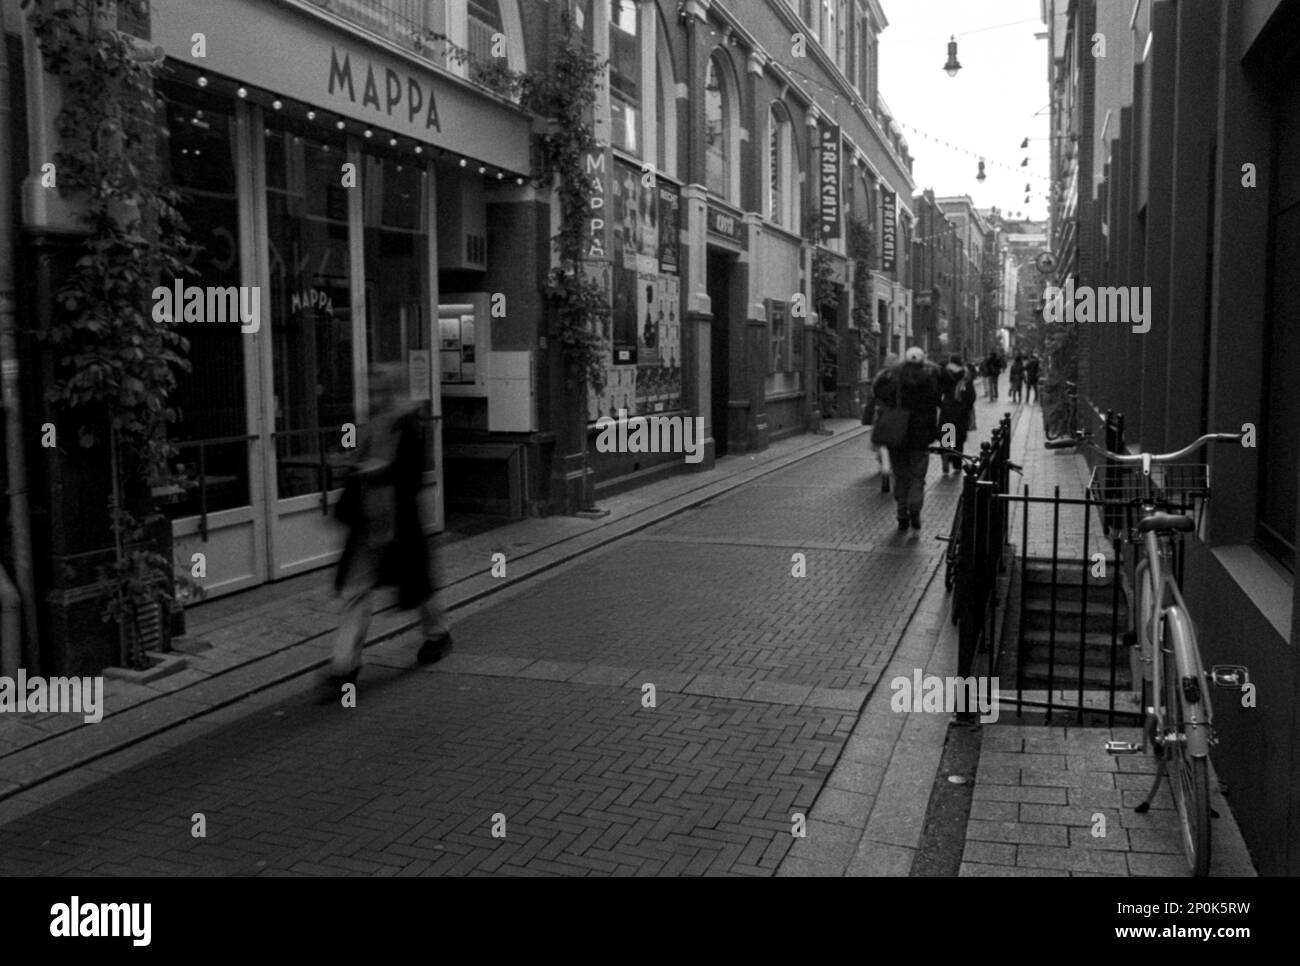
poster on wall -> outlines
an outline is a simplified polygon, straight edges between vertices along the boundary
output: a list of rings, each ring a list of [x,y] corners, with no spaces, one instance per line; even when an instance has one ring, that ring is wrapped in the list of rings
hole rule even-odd
[[[636,394],[636,412],[644,414],[680,408],[681,391],[679,302],[680,282],[677,276],[653,271],[655,263],[651,258],[646,264],[648,271],[642,273],[639,286],[644,292],[644,306],[637,306],[644,316],[642,352],[637,371]]]
[[[658,189],[659,231],[659,271],[665,273],[674,273],[678,272],[680,217],[680,193],[675,185],[659,184]]]
[[[679,263],[680,195],[677,187],[665,184],[644,185],[641,169],[621,161],[613,161],[608,209],[611,227],[610,259],[602,279],[611,305],[610,321],[606,331],[605,386],[600,393],[589,393],[588,418],[617,417],[620,409],[632,416],[680,408],[680,281],[676,274]]]
[[[408,352],[408,396],[413,401],[423,401],[431,398],[431,360],[429,350],[421,349],[413,349]]]
[[[638,340],[637,335],[637,275],[634,259],[631,266],[625,266],[620,256],[612,269],[612,285],[611,310],[612,336],[610,343],[612,348],[614,365],[635,365],[637,361]]]

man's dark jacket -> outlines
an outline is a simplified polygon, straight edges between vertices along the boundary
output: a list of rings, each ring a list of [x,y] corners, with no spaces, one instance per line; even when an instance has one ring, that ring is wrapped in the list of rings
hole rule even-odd
[[[924,449],[939,437],[938,415],[941,396],[952,380],[929,362],[917,364],[905,363],[886,369],[879,374],[873,385],[873,395],[882,406],[896,406],[901,386],[901,406],[909,411],[908,431],[904,449]]]

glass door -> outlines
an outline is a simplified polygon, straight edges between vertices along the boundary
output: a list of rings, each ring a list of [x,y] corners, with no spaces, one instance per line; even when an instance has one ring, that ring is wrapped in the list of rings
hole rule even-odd
[[[353,293],[355,269],[353,223],[354,189],[344,186],[345,164],[356,161],[344,139],[268,123],[265,133],[265,184],[268,275],[265,300],[271,331],[268,425],[273,427],[268,459],[271,575],[273,579],[327,564],[339,556],[341,535],[329,516],[331,504],[337,500],[352,438],[344,432],[358,424],[357,385],[365,349],[356,345]]]

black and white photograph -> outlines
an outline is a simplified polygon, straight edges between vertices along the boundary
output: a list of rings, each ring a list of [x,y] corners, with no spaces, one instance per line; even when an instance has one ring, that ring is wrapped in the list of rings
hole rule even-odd
[[[1300,876],[1300,600],[1295,573],[1300,507],[1300,316],[1288,285],[1300,282],[1300,0],[0,0],[0,880],[25,880],[18,941],[188,952],[194,911],[235,901],[230,879],[298,878],[246,902],[251,923],[313,913],[307,879],[328,879],[359,920],[409,907],[414,936],[429,893],[395,884],[376,894],[337,880],[419,877],[884,878],[851,900],[885,919],[953,907],[945,928],[984,928],[993,907],[1014,909],[1017,932],[1104,950],[1172,938],[1230,947],[1259,937],[1261,879]]]

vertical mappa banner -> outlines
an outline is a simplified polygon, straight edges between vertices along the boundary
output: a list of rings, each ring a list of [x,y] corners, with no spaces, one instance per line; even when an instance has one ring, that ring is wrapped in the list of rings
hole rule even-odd
[[[819,181],[820,240],[824,241],[841,238],[841,128],[837,125],[822,129],[820,142]]]
[[[881,270],[885,272],[892,272],[896,270],[897,221],[897,196],[895,192],[882,188],[881,192],[882,210],[882,225]]]
[[[611,221],[610,202],[612,179],[612,157],[608,147],[598,147],[583,153],[584,171],[591,182],[592,190],[583,242],[584,250],[583,258],[587,261],[608,261],[611,257]]]

